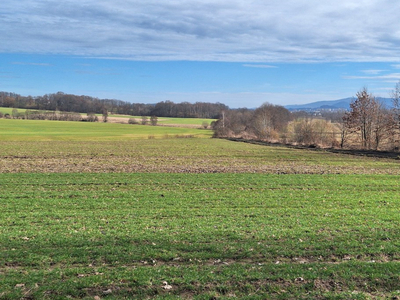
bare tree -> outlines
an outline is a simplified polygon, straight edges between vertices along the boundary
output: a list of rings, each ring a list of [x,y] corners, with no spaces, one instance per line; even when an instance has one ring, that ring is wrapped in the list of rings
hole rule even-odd
[[[156,126],[158,122],[158,117],[153,115],[153,116],[150,117],[150,122],[152,126]]]
[[[343,116],[343,121],[339,123],[340,135],[340,148],[344,148],[348,141],[350,135],[349,128],[345,122],[344,118]]]
[[[255,110],[252,119],[252,125],[255,135],[260,139],[267,139],[267,140],[279,138],[279,132],[284,130],[288,123],[291,119],[291,115],[289,111],[285,108],[281,106],[268,103],[265,103],[260,107]]]
[[[362,149],[378,149],[381,145],[382,141],[389,138],[393,131],[394,125],[394,120],[393,116],[374,96],[369,93],[366,88],[364,88],[356,94],[357,98],[350,103],[350,111],[346,113],[343,119],[346,127],[349,133],[358,135]]]
[[[98,121],[98,117],[93,113],[87,113],[86,121],[89,122],[96,122]]]
[[[294,120],[293,127],[293,141],[297,143],[303,144],[310,145],[315,143],[315,138],[313,130],[312,121],[312,119],[308,118],[303,118],[295,121]]]
[[[108,110],[105,108],[104,107],[102,112],[103,122],[107,122],[108,120]]]
[[[344,117],[344,121],[349,131],[358,133],[361,141],[361,147],[364,149],[370,149],[372,144],[373,139],[372,135],[375,115],[378,109],[378,105],[374,97],[370,94],[368,92],[366,88],[364,88],[356,94],[357,98],[352,101],[350,105],[350,111],[346,113]]]
[[[19,114],[18,109],[14,108],[12,110],[12,115],[13,119],[15,119],[19,118]]]
[[[143,125],[147,125],[148,121],[148,117],[146,116],[142,116],[141,120],[141,124]]]
[[[232,110],[222,111],[220,118],[216,121],[212,123],[212,127],[214,131],[214,137],[230,137],[245,136],[249,134],[248,129],[249,131],[250,127],[251,120],[253,113],[247,109],[238,109]]]
[[[138,122],[135,118],[129,118],[128,123],[129,124],[139,124],[139,120]]]
[[[312,146],[333,147],[339,146],[335,136],[335,133],[337,130],[336,126],[329,121],[322,119],[315,119],[308,117],[303,117],[305,118],[300,118],[291,123],[290,127],[292,134],[292,141],[299,144]]]

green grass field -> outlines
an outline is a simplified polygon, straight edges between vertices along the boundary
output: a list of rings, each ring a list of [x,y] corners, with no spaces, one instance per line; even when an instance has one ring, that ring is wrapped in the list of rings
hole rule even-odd
[[[10,114],[11,116],[13,108],[11,107],[0,107],[0,112],[2,112],[4,114]],[[17,109],[19,113],[25,113],[26,109]]]
[[[399,224],[400,184],[397,176],[373,175],[292,175],[229,174],[71,174],[0,174],[3,189],[1,194],[2,212],[0,223],[1,269],[4,278],[0,294],[5,299],[27,296],[31,299],[71,297],[76,298],[103,296],[110,291],[106,298],[115,299],[121,297],[143,298],[147,297],[166,298],[182,297],[204,299],[233,296],[264,299],[269,298],[331,297],[335,299],[361,298],[371,295],[386,297],[397,294],[399,287],[400,231]],[[163,281],[167,281],[173,288],[165,291]]]
[[[215,119],[193,118],[177,118],[163,117],[159,117],[158,125],[166,125],[197,126],[202,126],[203,123],[206,122],[210,125],[212,121],[215,121]],[[139,123],[141,120],[142,116],[119,115],[120,114],[109,114],[110,119],[111,118],[122,118],[124,119],[129,118],[133,118],[137,120]],[[12,115],[12,112],[13,108],[5,107],[0,107],[0,111],[4,114],[8,114]],[[17,109],[19,113],[25,114],[26,109]],[[100,121],[102,117],[102,114],[96,114],[99,118]],[[86,116],[86,113],[81,115]],[[150,121],[150,117],[148,117],[149,119]]]
[[[51,122],[31,123],[43,131],[30,130],[25,120],[5,120],[1,123],[0,162],[0,299],[317,299],[397,299],[400,295],[400,178],[399,161],[328,153],[323,151],[304,150],[254,145],[207,138],[174,138],[170,132],[168,138],[147,139],[144,132],[141,139],[126,139],[124,128],[135,128],[139,131],[154,127],[95,123],[96,127],[71,129],[71,125],[84,123]],[[45,127],[52,123],[60,124],[58,130]],[[13,139],[3,138],[9,130]],[[76,130],[78,138],[71,133]]]
[[[152,126],[135,125],[108,123],[74,122],[50,121],[0,119],[0,140],[5,141],[58,141],[62,140],[67,141],[107,141],[135,139],[162,138],[179,136],[183,137],[187,136],[200,137],[211,137],[212,133],[210,130],[201,130],[193,128],[170,127]]]

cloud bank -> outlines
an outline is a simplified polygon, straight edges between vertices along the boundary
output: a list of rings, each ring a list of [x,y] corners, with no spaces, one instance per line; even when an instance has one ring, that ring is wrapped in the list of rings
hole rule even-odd
[[[330,0],[326,1],[314,0],[245,0],[171,0],[167,1],[155,0],[67,0],[63,1],[45,0],[3,0],[0,9],[0,35],[2,39],[0,46],[0,53],[29,53],[74,55],[135,60],[183,60],[249,62],[294,62],[369,61],[400,61],[398,50],[400,46],[400,20],[395,12],[400,11],[400,2],[385,0]]]

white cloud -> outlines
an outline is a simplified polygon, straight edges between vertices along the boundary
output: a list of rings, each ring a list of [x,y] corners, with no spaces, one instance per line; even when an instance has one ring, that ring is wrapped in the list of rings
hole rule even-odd
[[[257,68],[277,68],[277,66],[270,65],[260,64],[243,64],[244,67]]]
[[[379,80],[400,80],[400,73],[393,73],[389,74],[376,76],[343,76],[344,79],[360,79]]]
[[[63,1],[47,0],[36,1],[26,0],[3,0],[0,10],[0,35],[2,39],[0,46],[0,52],[48,53],[125,58],[139,60],[201,60],[246,62],[349,61],[400,61],[398,54],[400,43],[400,19],[392,12],[400,10],[400,3],[387,0],[370,0],[366,1],[350,0],[325,1],[313,0],[256,0],[252,1],[236,0],[172,0],[168,1],[154,0],[141,1],[137,0],[67,0]]]
[[[376,75],[383,72],[385,70],[376,70],[370,69],[372,70],[363,70],[360,72],[370,75]]]

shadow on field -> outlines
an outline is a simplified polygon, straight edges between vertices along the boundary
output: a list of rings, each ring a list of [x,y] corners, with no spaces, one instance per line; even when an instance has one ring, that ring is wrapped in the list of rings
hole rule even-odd
[[[334,153],[361,156],[380,158],[384,158],[391,159],[400,160],[400,153],[398,152],[370,150],[352,149],[323,148],[313,145],[307,146],[295,145],[280,143],[275,143],[263,141],[252,140],[240,138],[227,138],[227,140],[238,142],[242,142],[259,145],[268,146],[283,147],[297,149],[304,149],[316,151],[322,151]]]

